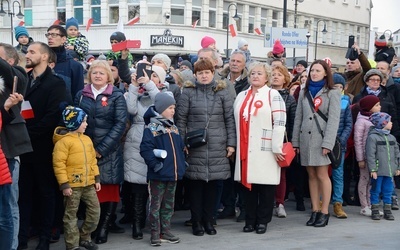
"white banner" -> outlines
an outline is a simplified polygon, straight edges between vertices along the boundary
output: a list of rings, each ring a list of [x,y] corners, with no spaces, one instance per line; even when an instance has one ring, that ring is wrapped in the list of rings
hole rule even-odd
[[[274,27],[268,28],[266,26],[265,30],[266,29],[264,33],[264,47],[273,47],[275,40],[279,39],[282,44],[285,48],[299,48],[306,49],[307,47],[307,39],[306,35],[308,31],[307,29],[283,28]]]

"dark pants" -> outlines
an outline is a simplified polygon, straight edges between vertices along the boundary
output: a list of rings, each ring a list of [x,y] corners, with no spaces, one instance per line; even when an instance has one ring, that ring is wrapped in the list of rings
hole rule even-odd
[[[221,200],[221,202],[225,208],[230,208],[234,210],[235,209],[236,195],[237,191],[236,193],[234,178],[233,179],[234,173],[234,162],[230,161],[231,173],[231,177],[223,181],[223,190]]]
[[[191,217],[193,222],[213,222],[213,216],[215,208],[215,204],[217,195],[217,180],[207,182],[200,180],[190,180],[190,197]]]
[[[50,239],[51,228],[53,223],[55,207],[55,193],[56,181],[52,164],[50,163],[37,163],[35,164],[22,162],[20,170],[19,188],[20,190],[19,204],[20,212],[20,220],[19,241],[26,243],[29,237],[29,228],[32,214],[37,214],[39,223],[39,234],[42,239]],[[36,205],[38,206],[33,206],[34,199]]]
[[[274,205],[275,185],[270,185],[252,184],[251,191],[247,191],[246,196],[246,225],[266,224],[270,222],[272,218],[273,211]]]
[[[9,202],[9,198],[11,195],[11,184],[8,184],[4,185],[0,185],[0,249],[12,249],[13,237],[13,222],[12,211],[11,206]]]

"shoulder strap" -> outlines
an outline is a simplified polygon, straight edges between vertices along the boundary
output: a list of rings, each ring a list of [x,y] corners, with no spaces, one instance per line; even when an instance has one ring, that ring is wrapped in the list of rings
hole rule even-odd
[[[314,119],[316,122],[317,127],[322,137],[324,137],[324,135],[319,123],[319,122],[316,116],[315,109],[310,92],[308,90],[305,94],[307,98],[311,109],[313,113]],[[326,116],[323,117],[322,115],[321,118],[325,120],[324,117],[326,118]],[[321,113],[320,115],[322,114],[323,115],[322,112],[318,111],[320,112],[317,114]]]
[[[212,116],[215,105],[215,97],[216,97],[214,92],[213,98],[213,102],[210,115],[209,114],[208,120],[206,124],[205,130],[206,128],[207,130],[210,122],[211,116]]]

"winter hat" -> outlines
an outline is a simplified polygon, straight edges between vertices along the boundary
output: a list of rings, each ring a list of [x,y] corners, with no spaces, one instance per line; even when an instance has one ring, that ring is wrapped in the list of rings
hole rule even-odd
[[[343,76],[337,73],[335,73],[334,72],[333,77],[334,84],[342,84],[344,89],[344,86],[345,88],[346,82]]]
[[[85,61],[88,63],[91,59],[95,60],[95,59],[94,55],[90,54],[89,53],[86,57],[85,55]]]
[[[303,66],[305,67],[303,68],[307,68],[307,66],[308,66],[306,61],[305,60],[301,60],[297,62],[296,65],[296,67],[299,63],[300,64]]]
[[[194,78],[193,71],[189,69],[184,69],[186,70],[181,71],[182,77],[183,78],[183,82],[190,81],[194,82],[195,79]]]
[[[165,65],[167,69],[169,69],[171,64],[171,60],[168,56],[168,55],[161,53],[157,53],[159,54],[154,55],[152,59],[151,58],[151,63],[153,63],[153,61],[157,59],[162,60]]]
[[[360,111],[369,112],[380,100],[377,96],[373,95],[368,95],[359,100],[359,103]]]
[[[17,26],[13,29],[15,29],[15,37],[18,42],[18,38],[23,35],[27,36],[29,39],[29,34],[26,28],[27,27],[21,26]]]
[[[74,131],[78,129],[84,120],[84,119],[87,115],[82,109],[77,107],[71,106],[67,106],[62,113],[62,118],[66,127],[69,131]]]
[[[383,74],[378,70],[376,69],[371,69],[368,71],[367,72],[364,77],[364,82],[367,82],[371,76],[376,75],[378,75],[379,76],[381,81],[382,81],[384,77],[383,78]]]
[[[67,29],[71,26],[75,26],[78,30],[79,28],[79,24],[77,19],[73,17],[72,17],[68,19],[67,18],[66,25],[66,29]]]
[[[189,69],[193,71],[193,67],[191,63],[192,62],[187,61],[189,60],[185,60],[181,62],[181,66],[184,65],[188,67]]]
[[[393,67],[391,71],[392,76],[396,70],[400,68],[400,65]]]
[[[239,49],[246,45],[248,45],[248,43],[245,39],[241,38],[238,42],[238,47]]]
[[[182,62],[183,60],[182,56],[181,58],[180,56],[178,59],[178,62]]]
[[[100,60],[107,60],[106,56],[102,53],[100,53],[97,59]]]
[[[383,33],[380,37],[375,40],[375,46],[378,47],[383,47],[387,46],[386,38],[384,34]]]
[[[280,54],[284,52],[284,48],[280,41],[280,40],[277,39],[277,41],[276,39],[273,47],[272,53],[276,55]]]
[[[369,119],[377,129],[382,129],[390,122],[391,116],[388,114],[384,112],[376,112],[371,115]]]
[[[164,84],[163,83],[165,82],[166,72],[162,67],[156,65],[152,65],[152,71],[156,73],[160,80],[160,83]]]
[[[110,37],[110,41],[115,40],[119,42],[127,40],[126,39],[126,37],[124,33],[117,31],[113,33],[112,34]]]
[[[174,97],[172,92],[168,91],[164,92],[160,92],[156,94],[154,103],[155,109],[155,111],[161,114],[170,106],[176,104]]]
[[[215,39],[211,37],[207,36],[206,36],[202,38],[201,43],[202,48],[207,48],[212,44],[216,43]]]

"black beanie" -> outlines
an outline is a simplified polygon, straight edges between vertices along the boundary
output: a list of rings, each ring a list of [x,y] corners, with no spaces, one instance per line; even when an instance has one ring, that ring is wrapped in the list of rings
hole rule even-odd
[[[127,40],[126,39],[126,38],[124,34],[124,33],[117,31],[113,33],[112,34],[110,37],[110,41],[115,40],[119,42]]]

